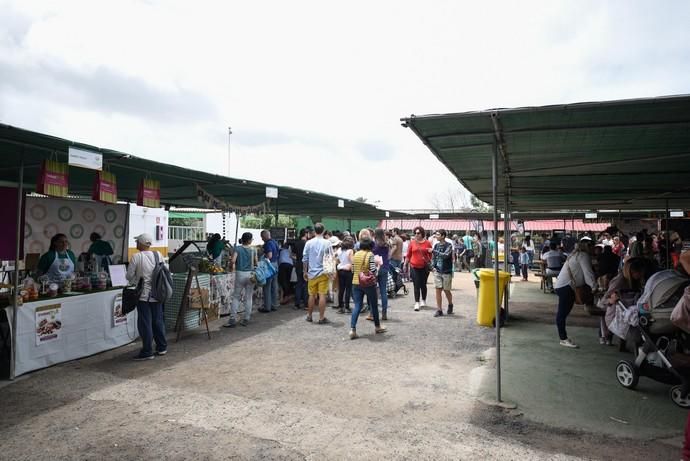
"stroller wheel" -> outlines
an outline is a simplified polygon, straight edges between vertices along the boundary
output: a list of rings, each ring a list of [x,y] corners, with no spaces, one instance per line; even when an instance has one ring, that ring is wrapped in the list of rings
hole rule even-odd
[[[639,372],[634,366],[632,362],[626,360],[622,360],[618,362],[616,369],[616,376],[620,384],[624,387],[628,389],[633,389],[637,386],[639,379]]]
[[[686,395],[685,397],[682,397],[683,389],[683,385],[675,385],[670,390],[670,396],[673,402],[677,405],[683,408],[690,408],[690,395]]]

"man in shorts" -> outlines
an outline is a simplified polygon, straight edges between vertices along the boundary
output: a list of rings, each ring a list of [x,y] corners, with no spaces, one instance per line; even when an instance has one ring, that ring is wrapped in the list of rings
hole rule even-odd
[[[323,262],[323,257],[331,248],[331,242],[323,238],[324,226],[320,223],[316,223],[314,227],[315,237],[307,241],[304,248],[303,257],[303,266],[304,280],[307,281],[307,287],[309,296],[306,321],[312,322],[312,313],[318,296],[319,317],[318,324],[324,324],[330,322],[325,316],[326,299],[329,286],[329,277],[324,273]]]
[[[442,303],[442,292],[445,293],[448,304],[447,314],[453,314],[452,294],[451,291],[452,286],[453,266],[453,244],[446,240],[446,230],[440,229],[435,232],[436,245],[435,243],[432,253],[432,262],[434,277],[434,281],[436,292],[436,299],[437,309],[433,317],[438,317],[443,316]]]

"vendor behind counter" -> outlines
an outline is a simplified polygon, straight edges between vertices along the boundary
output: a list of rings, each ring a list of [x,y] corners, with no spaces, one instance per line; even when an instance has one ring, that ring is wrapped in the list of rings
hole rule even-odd
[[[68,249],[69,243],[66,234],[56,234],[51,239],[49,250],[41,256],[38,265],[39,272],[46,275],[52,280],[62,280],[72,275],[75,272],[76,258],[73,252]]]
[[[112,262],[111,257],[114,253],[112,246],[108,242],[104,241],[98,233],[95,232],[90,235],[91,244],[88,250],[88,255],[94,255],[100,268],[107,268]]]

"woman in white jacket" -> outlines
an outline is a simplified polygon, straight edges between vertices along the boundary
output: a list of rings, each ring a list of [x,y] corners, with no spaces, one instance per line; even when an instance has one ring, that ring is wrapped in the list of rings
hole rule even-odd
[[[566,330],[566,320],[573,307],[575,300],[575,288],[588,285],[594,290],[596,286],[596,280],[592,268],[590,256],[591,246],[592,240],[588,237],[583,237],[578,244],[577,248],[567,259],[564,264],[554,285],[555,291],[558,297],[558,308],[556,318],[556,324],[560,340],[560,345],[566,347],[575,348],[579,347],[568,338]]]

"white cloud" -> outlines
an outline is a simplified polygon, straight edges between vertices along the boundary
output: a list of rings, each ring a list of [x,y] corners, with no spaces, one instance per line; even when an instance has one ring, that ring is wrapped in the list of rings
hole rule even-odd
[[[434,194],[460,185],[410,131],[400,127],[399,118],[407,115],[686,93],[690,58],[690,5],[682,1],[459,2],[357,1],[340,4],[325,2],[206,2],[130,0],[110,3],[83,1],[48,3],[0,1],[0,118],[2,122],[215,173],[227,170],[227,126],[232,126],[232,175],[321,191],[348,198],[363,195],[390,208],[430,207]]]

